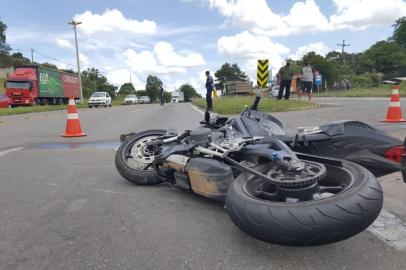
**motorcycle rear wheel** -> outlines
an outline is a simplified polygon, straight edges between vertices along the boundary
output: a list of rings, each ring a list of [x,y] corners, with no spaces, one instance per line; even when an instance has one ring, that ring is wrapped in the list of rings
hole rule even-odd
[[[148,130],[143,132],[134,134],[123,142],[117,151],[115,157],[115,165],[120,175],[130,182],[140,185],[154,185],[162,183],[162,181],[155,172],[152,167],[148,167],[153,158],[153,153],[149,156],[142,157],[143,153],[134,148],[139,148],[144,146],[142,144],[151,139],[159,137],[165,134],[167,130]],[[135,159],[134,154],[135,152],[140,153],[141,156],[136,158],[143,160],[139,162],[140,166],[131,166],[129,159]],[[145,169],[141,168],[143,164]]]
[[[343,167],[334,167],[326,165],[327,173],[326,178],[320,181],[319,185],[324,185],[342,180],[346,181],[347,185],[343,190],[332,196],[315,200],[294,202],[282,202],[267,200],[256,195],[253,187],[262,180],[244,172],[230,184],[226,199],[226,210],[234,224],[244,232],[256,238],[266,242],[282,245],[297,246],[310,246],[327,244],[343,240],[362,232],[376,219],[382,207],[383,195],[381,188],[375,177],[366,169],[352,162],[342,161]],[[270,169],[268,163],[254,167],[257,171],[265,172]]]

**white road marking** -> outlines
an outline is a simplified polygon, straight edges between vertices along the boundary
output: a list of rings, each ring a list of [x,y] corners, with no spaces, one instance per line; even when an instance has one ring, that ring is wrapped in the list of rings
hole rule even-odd
[[[368,229],[368,230],[390,246],[396,249],[401,251],[406,250],[406,224],[399,218],[393,214],[389,212],[384,209],[382,209],[381,213],[372,225]]]
[[[0,151],[0,157],[5,156],[8,154],[19,151],[25,148],[23,147],[17,147],[15,148],[11,148],[6,150]]]
[[[99,191],[109,193],[117,194],[121,194],[122,193],[114,191],[102,189],[94,189],[95,191]]]
[[[140,111],[142,111],[142,109],[137,109],[139,110],[134,110],[130,112],[132,113],[136,113]]]
[[[201,114],[202,114],[206,113],[200,109],[194,105],[193,105],[189,103],[187,104],[193,109]]]
[[[54,186],[59,186],[59,184],[53,183],[45,183],[43,184]]]

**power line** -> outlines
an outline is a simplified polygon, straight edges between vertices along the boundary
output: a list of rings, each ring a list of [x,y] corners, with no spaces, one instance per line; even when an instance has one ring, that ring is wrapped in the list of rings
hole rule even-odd
[[[68,66],[75,67],[77,66],[69,63],[67,63],[54,57],[49,56],[42,53],[36,50],[32,49],[32,51],[41,56],[57,62],[63,64],[67,65]]]

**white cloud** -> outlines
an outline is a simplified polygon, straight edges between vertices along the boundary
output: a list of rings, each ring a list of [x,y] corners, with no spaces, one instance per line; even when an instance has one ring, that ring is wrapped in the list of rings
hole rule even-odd
[[[337,8],[337,13],[331,16],[330,19],[332,25],[341,28],[346,27],[350,28],[361,29],[372,26],[389,25],[399,18],[406,15],[406,3],[402,0],[384,0],[386,1],[378,0],[333,0],[333,1]]]
[[[124,54],[127,64],[131,69],[132,71],[142,73],[165,74],[174,74],[185,73],[187,68],[204,65],[205,63],[202,55],[197,53],[191,52],[180,53],[176,52],[172,45],[166,42],[158,42],[154,47],[153,51],[144,50],[139,53],[132,49],[127,49]]]
[[[107,72],[106,76],[109,82],[119,87],[124,83],[129,82],[131,81],[136,90],[146,89],[145,88],[145,84],[133,73],[130,70],[122,68],[122,69],[111,70]]]
[[[281,44],[272,42],[270,38],[265,36],[259,36],[252,34],[247,31],[245,31],[234,36],[225,36],[221,37],[218,41],[218,51],[220,55],[231,57],[235,59],[245,59],[257,61],[257,59],[270,59],[270,66],[276,68],[282,65],[284,57],[283,56],[289,53],[289,49]],[[250,70],[252,74],[254,71],[252,68],[252,61],[248,61],[246,68]],[[256,63],[255,66],[256,69]]]
[[[302,58],[303,56],[309,52],[313,52],[312,51],[320,55],[324,56],[329,52],[331,51],[331,48],[326,45],[325,43],[321,42],[318,42],[314,43],[310,43],[310,44],[299,47],[295,53],[295,54],[288,56],[294,60],[298,60]]]
[[[277,14],[268,5],[266,0],[208,0],[211,8],[217,8],[222,15],[231,19],[232,23],[238,26],[251,30],[252,32],[264,35],[279,36],[294,34],[304,32],[312,32],[320,30],[326,30],[330,28],[327,18],[323,15],[314,0],[306,0],[303,2],[296,2],[291,8],[289,13],[285,16]]]
[[[73,20],[83,22],[77,27],[82,31],[87,34],[92,34],[102,32],[110,32],[121,31],[133,34],[152,34],[156,32],[157,25],[154,21],[146,20],[140,21],[124,17],[120,10],[114,9],[107,9],[104,13],[100,15],[89,11],[85,11],[84,13],[75,15]]]
[[[57,38],[56,41],[57,45],[62,48],[67,49],[73,49],[73,44],[71,44],[71,42],[65,39],[61,38]]]
[[[83,53],[79,53],[79,56],[81,68],[83,70],[90,67],[90,65],[89,58],[85,55]]]
[[[321,11],[315,0],[307,0],[294,2],[287,15],[275,13],[266,0],[207,0],[211,8],[215,8],[233,24],[257,34],[272,36],[284,36],[309,32],[332,31],[339,29],[362,29],[373,26],[390,25],[397,19],[406,15],[406,3],[402,0],[332,0],[336,7],[335,13],[328,19]]]
[[[263,57],[267,56],[271,54],[282,54],[290,52],[288,48],[278,43],[273,43],[269,37],[263,36],[254,35],[246,31],[245,31],[234,36],[225,36],[221,37],[218,41],[218,52],[223,55],[237,56],[242,58]]]
[[[160,42],[155,45],[154,52],[157,59],[160,65],[172,67],[174,66],[189,67],[199,66],[205,64],[205,62],[202,55],[198,53],[193,52],[177,53],[171,44],[166,42]]]

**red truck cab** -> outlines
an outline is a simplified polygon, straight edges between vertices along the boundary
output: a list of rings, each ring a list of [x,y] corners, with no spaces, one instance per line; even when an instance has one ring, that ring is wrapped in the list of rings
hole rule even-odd
[[[37,72],[35,68],[31,67],[18,67],[14,72],[10,73],[5,82],[6,94],[9,98],[11,102],[11,106],[34,105],[37,103],[38,91],[38,83]]]

